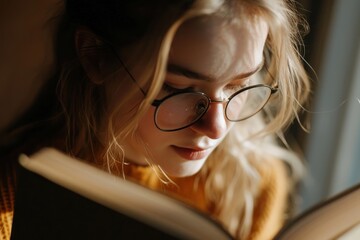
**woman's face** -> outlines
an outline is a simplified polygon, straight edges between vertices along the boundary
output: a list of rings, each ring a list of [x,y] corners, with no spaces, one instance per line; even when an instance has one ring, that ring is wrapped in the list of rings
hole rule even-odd
[[[260,67],[263,60],[263,50],[268,31],[267,23],[259,18],[251,21],[240,21],[235,24],[226,23],[223,19],[213,17],[191,20],[185,23],[178,31],[172,44],[168,64],[173,67],[167,70],[164,86],[157,99],[161,99],[166,96],[184,89],[203,92],[212,99],[218,100],[224,98],[234,89],[239,89],[248,83],[252,73]],[[190,176],[199,171],[212,151],[218,146],[230,130],[234,124],[226,119],[224,112],[225,103],[210,103],[209,109],[199,121],[189,127],[178,131],[168,132],[161,131],[155,126],[154,119],[155,107],[151,107],[140,122],[136,135],[141,138],[145,145],[133,141],[130,137],[124,141],[125,159],[140,164],[146,164],[145,157],[151,155],[151,161],[162,168],[169,176],[177,177]]]

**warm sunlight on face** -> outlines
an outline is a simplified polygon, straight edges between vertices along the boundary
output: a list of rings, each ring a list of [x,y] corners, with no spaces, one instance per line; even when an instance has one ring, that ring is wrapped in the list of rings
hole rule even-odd
[[[173,71],[169,68],[165,81],[165,85],[158,97],[159,99],[172,93],[186,89],[192,91],[201,91],[213,99],[222,99],[228,96],[229,89],[239,89],[246,84],[251,74],[260,67],[263,59],[263,50],[268,31],[267,24],[260,19],[231,24],[222,19],[215,17],[194,19],[184,24],[179,30],[172,45],[169,60],[169,66],[174,66],[182,71]],[[146,144],[145,149],[142,145],[131,142],[128,138],[124,147],[127,160],[145,165],[146,150],[151,156],[151,161],[162,168],[168,175],[178,177],[192,175],[199,171],[212,151],[216,148],[230,130],[234,123],[228,121],[224,116],[224,103],[211,103],[209,109],[201,119],[191,126],[178,131],[166,132],[159,130],[154,123],[154,115],[155,107],[151,107],[141,121],[137,133]]]

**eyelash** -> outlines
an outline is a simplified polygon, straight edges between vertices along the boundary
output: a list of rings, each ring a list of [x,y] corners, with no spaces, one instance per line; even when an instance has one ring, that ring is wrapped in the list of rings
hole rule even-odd
[[[229,90],[233,92],[236,92],[248,86],[248,84],[242,84],[240,85],[231,85],[226,87],[226,90]]]
[[[246,79],[246,80],[241,83],[243,84],[235,85],[229,85],[225,88],[228,90],[233,91],[231,92],[236,92],[250,85],[250,79]]]
[[[176,88],[169,85],[165,83],[164,83],[162,87],[162,90],[170,94],[175,93],[182,92],[191,91],[194,89],[190,87],[182,89]]]

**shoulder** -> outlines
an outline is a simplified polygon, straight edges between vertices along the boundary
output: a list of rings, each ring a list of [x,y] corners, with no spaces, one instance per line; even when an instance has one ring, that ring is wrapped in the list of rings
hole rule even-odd
[[[252,235],[252,239],[271,239],[282,226],[286,218],[286,214],[289,192],[289,185],[290,179],[288,175],[285,163],[276,159],[269,159],[259,167],[259,173],[261,177],[260,190],[255,202],[253,220]]]

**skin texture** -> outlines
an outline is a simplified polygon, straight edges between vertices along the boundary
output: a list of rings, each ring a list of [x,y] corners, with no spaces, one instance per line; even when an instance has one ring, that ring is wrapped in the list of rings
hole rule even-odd
[[[231,88],[241,88],[249,78],[250,73],[254,72],[262,63],[264,46],[268,31],[267,23],[260,19],[246,20],[235,23],[228,23],[217,17],[209,17],[190,20],[181,26],[174,39],[169,56],[169,63],[196,73],[201,77],[190,77],[179,73],[167,72],[165,82],[170,88],[183,89],[189,88],[193,90],[203,92],[213,99],[220,100],[226,97]],[[152,156],[151,161],[162,168],[169,175],[175,177],[191,176],[199,171],[212,151],[219,145],[234,124],[226,120],[224,113],[224,103],[212,103],[205,115],[195,124],[179,131],[171,132],[160,131],[154,124],[154,115],[155,107],[151,107],[142,119],[136,133],[146,145],[135,142],[130,138],[124,140],[125,159],[138,164],[147,165],[145,147]],[[158,99],[171,94],[163,89],[159,94]]]

